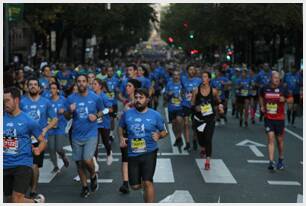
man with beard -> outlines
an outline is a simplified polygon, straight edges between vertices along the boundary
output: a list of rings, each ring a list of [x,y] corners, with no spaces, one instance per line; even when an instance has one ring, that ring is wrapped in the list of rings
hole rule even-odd
[[[47,140],[48,135],[48,131],[56,126],[58,121],[57,117],[52,108],[51,103],[49,100],[41,96],[40,95],[40,88],[38,79],[34,78],[30,78],[27,83],[28,91],[28,95],[23,97],[20,104],[21,110],[28,114],[33,120],[39,124],[43,132],[42,132]],[[39,170],[43,165],[44,156],[44,152],[42,152],[37,156],[35,155],[33,159],[33,175],[31,188],[30,197],[35,198],[37,194],[37,188],[39,176]],[[38,145],[36,138],[32,138],[32,143],[36,148]]]
[[[4,195],[6,199],[6,202],[15,203],[40,203],[45,202],[44,196],[40,194],[32,200],[25,197],[27,191],[30,184],[33,172],[32,168],[33,162],[33,158],[32,151],[35,155],[39,155],[43,151],[46,146],[46,142],[42,133],[42,131],[38,123],[33,120],[24,112],[20,110],[20,93],[16,87],[12,87],[4,89],[4,110],[5,112],[3,118],[4,121],[3,128],[3,183]],[[31,139],[31,135],[35,136],[39,142],[39,146],[32,149]]]
[[[66,108],[65,116],[69,119],[72,117],[73,118],[72,131],[72,149],[73,153],[72,156],[76,163],[79,176],[82,184],[81,197],[87,198],[90,193],[87,184],[86,170],[89,172],[90,176],[91,183],[90,187],[92,192],[97,191],[99,187],[98,182],[98,176],[95,170],[93,159],[98,139],[98,128],[97,119],[102,118],[102,114],[103,106],[102,99],[88,89],[88,80],[86,75],[81,74],[77,77],[77,81],[78,93],[74,93],[69,96],[65,104]]]
[[[148,108],[149,98],[148,92],[144,89],[136,89],[135,96],[135,107],[126,111],[122,116],[120,120],[119,127],[120,145],[123,146],[128,147],[128,170],[129,182],[133,190],[144,188],[144,200],[146,203],[150,203],[154,202],[155,194],[153,182],[153,177],[155,171],[158,147],[157,141],[168,135],[164,121],[160,113],[152,109]],[[124,135],[126,131],[127,137]],[[126,139],[128,143],[126,145]]]

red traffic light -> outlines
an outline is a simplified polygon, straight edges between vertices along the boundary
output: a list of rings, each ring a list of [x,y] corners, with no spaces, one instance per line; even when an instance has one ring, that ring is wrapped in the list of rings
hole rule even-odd
[[[198,54],[199,52],[200,51],[196,49],[192,49],[194,50],[191,50],[191,54]]]
[[[232,51],[228,51],[227,53],[230,57],[233,53]]]
[[[171,43],[175,42],[173,41],[175,40],[171,37],[168,37],[168,41]]]

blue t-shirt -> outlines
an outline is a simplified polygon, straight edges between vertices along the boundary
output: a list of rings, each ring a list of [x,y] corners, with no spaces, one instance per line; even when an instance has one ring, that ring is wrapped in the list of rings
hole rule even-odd
[[[64,72],[60,71],[56,74],[56,76],[62,88],[65,89],[69,88],[73,83],[75,76],[71,70],[69,70]]]
[[[176,83],[172,81],[169,81],[166,87],[166,92],[167,94],[171,92],[173,94],[170,98],[168,102],[168,111],[172,112],[170,111],[178,110],[182,109],[182,87],[181,82]]]
[[[258,73],[257,78],[257,84],[259,84],[259,87],[262,88],[268,84],[269,84],[272,74],[271,70],[270,72],[267,73],[263,71],[265,70],[262,70]]]
[[[149,79],[145,77],[137,77],[136,79],[141,82],[141,87],[147,89],[148,91],[151,87],[151,83],[150,79]]]
[[[91,122],[89,119],[89,114],[93,114],[96,115],[98,111],[102,111],[103,110],[103,106],[102,99],[94,93],[89,91],[88,92],[87,96],[82,96],[78,93],[74,93],[70,95],[67,99],[65,103],[65,107],[67,111],[70,111],[70,105],[74,103],[76,104],[76,109],[73,113],[72,136],[72,138],[77,140],[80,141],[84,141],[90,138],[97,138],[97,127],[98,129],[97,121]]]
[[[43,93],[42,91],[41,96],[46,97],[44,98],[50,99],[51,97],[51,93],[50,89],[45,89],[47,90],[43,90]],[[61,96],[65,96],[64,92],[61,90],[59,90],[59,95]]]
[[[192,91],[198,87],[201,84],[202,80],[198,77],[194,77],[190,79],[189,78],[183,79],[181,80],[183,89],[183,98],[182,105],[186,107],[191,108]]]
[[[114,75],[112,78],[108,78],[107,77],[106,82],[109,92],[107,93],[106,94],[112,102],[113,105],[117,105],[118,103],[116,96],[117,90],[118,92],[119,85],[119,81]]]
[[[294,74],[290,72],[286,73],[286,74],[284,78],[284,83],[286,83],[289,91],[291,91],[293,95],[299,95],[300,91],[300,87],[301,83],[300,81],[301,79],[299,73],[297,72]]]
[[[49,135],[64,135],[65,133],[65,129],[67,125],[67,121],[63,114],[58,114],[58,113],[60,109],[64,109],[65,111],[65,101],[66,101],[65,97],[61,96],[60,96],[58,100],[54,101],[55,100],[50,99],[51,103],[51,106],[55,114],[57,114],[58,120],[57,126],[54,128],[49,130]]]
[[[48,79],[47,79],[44,77],[40,77],[39,80],[40,86],[41,84],[41,89],[45,90],[48,89],[49,85],[49,83]]]
[[[257,75],[254,75],[252,78],[250,75],[249,79],[250,77],[250,96],[255,97],[253,96],[257,96],[258,92],[256,84]]]
[[[239,78],[237,81],[237,86],[239,87],[239,91],[238,96],[246,97],[250,96],[251,84],[250,78],[244,78],[246,79]]]
[[[127,131],[128,143],[128,156],[138,156],[145,153],[154,151],[154,150],[158,149],[158,145],[156,141],[152,137],[152,132],[157,132],[166,131],[164,120],[160,114],[156,111],[152,109],[148,109],[145,113],[138,112],[135,108],[132,108],[123,113],[119,123],[119,126]]]
[[[98,119],[97,121],[98,123],[98,128],[101,128],[110,129],[111,125],[111,119],[109,115],[110,114],[105,114],[107,115],[103,115],[103,117]],[[106,108],[111,108],[112,106],[112,101],[103,91],[100,95],[101,99],[102,99],[103,107]]]
[[[4,112],[3,121],[3,165],[4,169],[17,167],[18,166],[27,166],[32,167],[33,163],[32,149],[32,145],[31,136],[38,138],[42,132],[41,128],[37,122],[36,122],[24,112],[22,112],[16,116],[12,116]]]
[[[56,112],[55,114],[53,109],[52,109],[50,100],[41,96],[40,96],[38,100],[34,101],[27,96],[25,96],[21,101],[20,106],[21,110],[28,114],[32,119],[38,123],[42,130],[44,128],[48,125],[48,121],[51,121],[52,119],[57,117]],[[48,137],[49,131],[48,132],[45,137],[46,138]]]
[[[217,89],[218,90],[218,94],[221,100],[224,100],[225,98],[225,91],[224,84],[222,84],[222,82],[226,83],[229,82],[229,79],[223,76],[222,77],[218,77],[213,80],[212,81],[212,87]]]

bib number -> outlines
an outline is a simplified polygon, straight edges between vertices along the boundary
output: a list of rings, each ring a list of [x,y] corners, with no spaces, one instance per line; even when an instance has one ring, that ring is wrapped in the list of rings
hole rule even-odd
[[[270,114],[276,114],[277,112],[278,107],[277,104],[273,103],[268,103],[267,105],[266,103],[267,113]]]
[[[173,97],[171,103],[172,101],[172,104],[176,105],[174,106],[179,106],[181,102],[182,101],[178,98]]]
[[[140,138],[142,139],[132,139],[131,142],[131,148],[133,153],[142,153],[147,151],[146,147],[146,143],[144,139]]]
[[[212,114],[213,112],[212,105],[210,104],[205,104],[201,106],[201,110],[202,116],[206,116]]]
[[[241,96],[248,96],[248,90],[242,89],[241,92]]]
[[[17,138],[4,138],[4,143],[3,141],[4,145],[3,144],[4,148],[4,153],[9,154],[14,154],[14,155],[18,153],[18,143]]]
[[[105,94],[111,99],[113,99],[115,95],[114,96],[114,92],[109,92]]]

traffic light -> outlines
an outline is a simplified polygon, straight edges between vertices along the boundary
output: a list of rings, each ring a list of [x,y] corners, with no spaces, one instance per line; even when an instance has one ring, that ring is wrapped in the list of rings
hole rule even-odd
[[[168,37],[168,39],[169,43],[173,43],[174,41],[175,40],[171,37]]]
[[[190,54],[191,52],[191,55],[196,54],[200,53],[198,52],[200,51],[196,49],[192,49],[194,50],[191,50]]]
[[[189,36],[190,39],[193,39],[194,37],[193,33],[192,35],[191,33]]]

